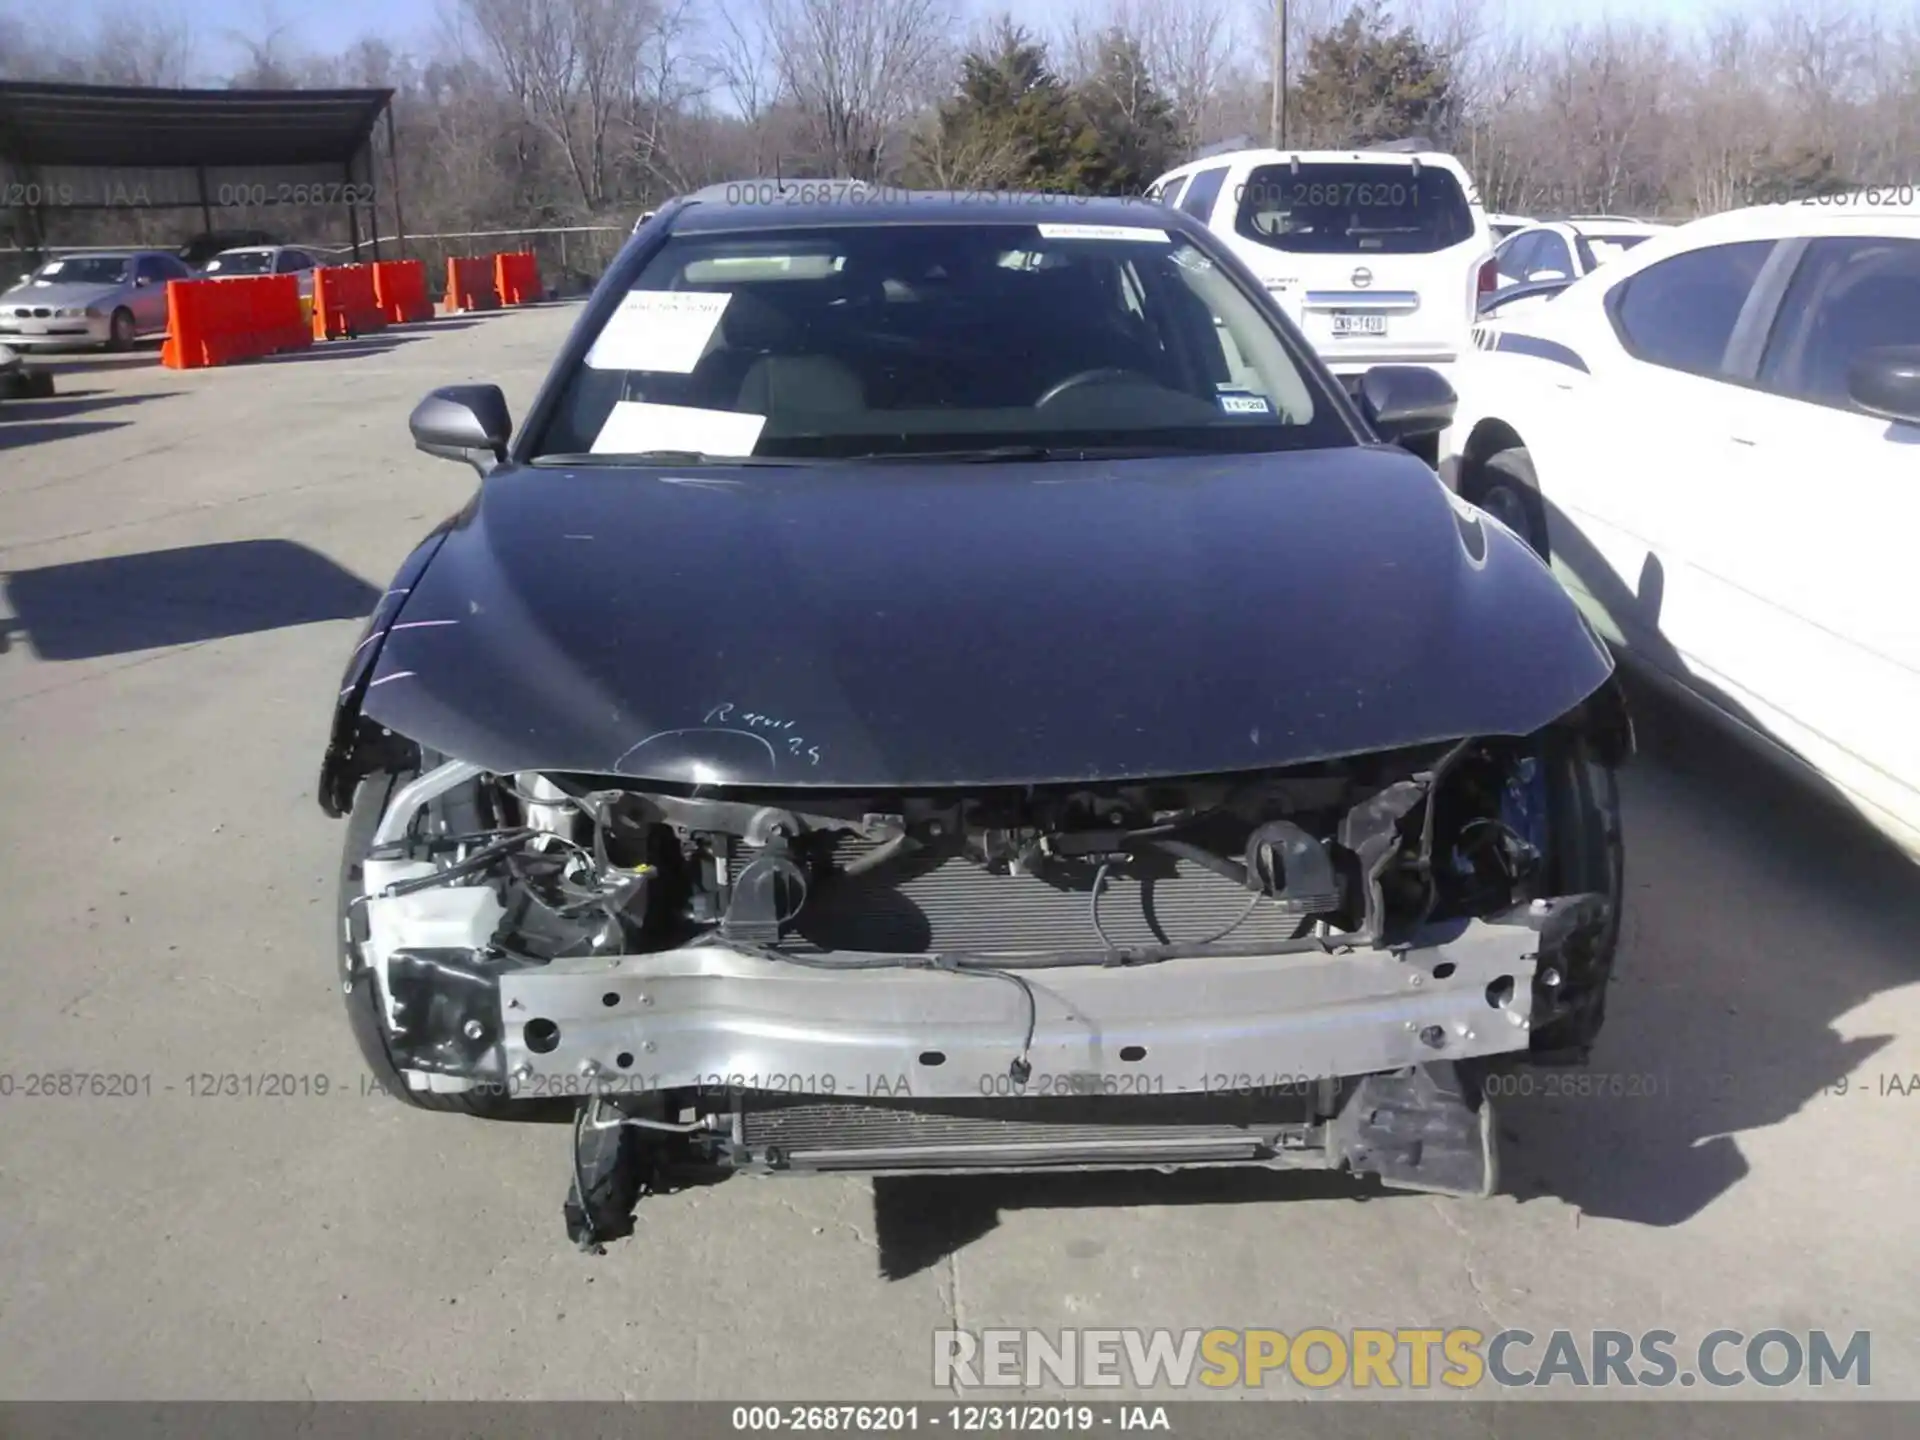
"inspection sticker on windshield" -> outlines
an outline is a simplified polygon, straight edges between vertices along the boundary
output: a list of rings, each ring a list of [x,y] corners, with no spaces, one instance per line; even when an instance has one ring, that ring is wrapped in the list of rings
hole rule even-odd
[[[1221,411],[1230,414],[1246,414],[1269,415],[1273,413],[1272,404],[1266,397],[1242,390],[1221,390],[1216,397]]]
[[[751,455],[767,418],[762,415],[640,402],[617,401],[590,449],[593,454],[634,454],[659,450],[687,450],[704,455],[739,457]]]
[[[703,355],[732,296],[723,292],[678,292],[638,290],[626,295],[599,335],[584,361],[588,368],[690,374]]]
[[[1169,243],[1169,235],[1163,228],[1067,223],[1040,223],[1037,228],[1044,239],[1088,239],[1164,243]]]

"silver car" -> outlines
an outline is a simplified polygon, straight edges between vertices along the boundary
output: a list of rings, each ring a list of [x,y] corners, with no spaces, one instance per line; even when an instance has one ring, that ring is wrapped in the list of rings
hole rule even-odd
[[[17,348],[102,345],[123,350],[140,336],[165,332],[168,322],[166,282],[194,278],[192,271],[176,257],[162,251],[96,251],[54,258],[0,296],[0,342]]]

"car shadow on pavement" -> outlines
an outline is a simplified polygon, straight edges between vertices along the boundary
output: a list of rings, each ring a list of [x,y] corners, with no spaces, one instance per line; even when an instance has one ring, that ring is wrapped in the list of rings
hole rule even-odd
[[[1737,1135],[1786,1122],[1808,1107],[1854,1105],[1875,1080],[1871,1059],[1892,1037],[1839,1033],[1835,1024],[1876,995],[1920,979],[1913,936],[1920,934],[1920,868],[1855,813],[1834,787],[1729,739],[1729,722],[1651,678],[1657,666],[1685,670],[1682,659],[1657,631],[1665,579],[1655,559],[1629,588],[1561,512],[1554,512],[1554,558],[1615,621],[1632,621],[1641,659],[1627,685],[1641,750],[1622,775],[1626,872],[1624,924],[1605,1028],[1585,1069],[1525,1072],[1507,1079],[1498,1106],[1508,1189],[1524,1198],[1554,1195],[1589,1214],[1659,1227],[1682,1224],[1748,1176]],[[1751,713],[1717,691],[1713,700],[1743,725],[1781,745]]]
[[[901,1280],[925,1271],[994,1231],[1005,1212],[1029,1209],[1103,1209],[1151,1206],[1270,1204],[1331,1199],[1351,1203],[1409,1198],[1413,1192],[1387,1190],[1376,1181],[1333,1172],[1297,1169],[1219,1168],[1164,1173],[1148,1170],[1065,1172],[1024,1175],[878,1176],[872,1182],[875,1236],[882,1279]]]
[[[0,423],[0,453],[22,449],[37,444],[42,444],[125,427],[131,422],[118,420],[104,421],[89,421],[26,422]]]
[[[437,316],[431,319],[405,323],[394,328],[412,333],[429,334],[465,329],[485,323],[483,315],[461,313]]]
[[[28,358],[35,366],[49,370],[56,375],[95,372],[129,372],[158,366],[162,341],[159,337],[137,342],[134,348],[124,352],[83,351],[55,351],[37,352]]]
[[[1663,1227],[1688,1221],[1751,1173],[1738,1136],[1789,1121],[1803,1110],[1866,1104],[1887,1034],[1841,1034],[1839,1022],[1876,995],[1920,979],[1913,936],[1920,933],[1920,870],[1890,842],[1810,785],[1725,741],[1721,730],[1672,700],[1636,684],[1631,690],[1643,748],[1623,780],[1627,853],[1625,923],[1605,1029],[1585,1070],[1532,1072],[1516,1080],[1528,1090],[1497,1101],[1510,1190],[1519,1196],[1554,1195],[1592,1215]],[[1833,1133],[1831,1114],[1808,1121],[1814,1136]]]
[[[256,363],[267,365],[345,360],[388,352],[402,345],[424,338],[422,333],[392,333],[384,331],[360,337],[315,342],[310,346],[262,357]]]
[[[24,634],[34,653],[44,661],[81,660],[337,619],[361,619],[372,612],[380,592],[320,553],[288,540],[256,539],[133,554],[14,572],[4,578],[4,595],[14,614],[13,634]]]
[[[8,448],[11,443],[10,437],[15,430],[46,422],[69,419],[117,406],[142,403],[175,395],[177,391],[134,392],[114,394],[102,390],[63,393],[49,398],[8,401],[0,410],[0,448]]]

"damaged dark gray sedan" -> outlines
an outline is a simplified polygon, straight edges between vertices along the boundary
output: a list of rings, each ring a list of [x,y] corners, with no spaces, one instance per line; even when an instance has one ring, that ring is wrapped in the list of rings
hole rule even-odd
[[[322,806],[348,820],[340,913],[342,988],[361,1051],[383,1085],[423,1107],[500,1115],[558,1102],[576,1109],[569,1231],[584,1246],[619,1233],[638,1193],[681,1168],[879,1173],[1243,1165],[1340,1167],[1400,1186],[1481,1195],[1498,1183],[1484,1076],[1491,1066],[1581,1060],[1601,1026],[1622,888],[1614,773],[1632,742],[1608,655],[1526,543],[1459,500],[1404,447],[1446,424],[1452,396],[1432,372],[1383,367],[1345,394],[1247,271],[1186,218],[1140,202],[858,195],[680,203],[642,225],[587,306],[517,435],[493,386],[438,390],[413,415],[420,448],[473,463],[483,477],[473,500],[420,545],[394,580],[348,665],[320,783]]]

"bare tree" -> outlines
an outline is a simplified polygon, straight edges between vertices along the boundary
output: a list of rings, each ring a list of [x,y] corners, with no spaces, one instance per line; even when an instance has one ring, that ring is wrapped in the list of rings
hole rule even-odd
[[[1212,138],[1232,74],[1236,40],[1232,13],[1218,0],[1108,0],[1103,4],[1072,14],[1063,29],[1063,74],[1071,81],[1080,81],[1098,70],[1101,37],[1116,33],[1132,41],[1146,59],[1153,84],[1170,103],[1186,144]]]
[[[766,30],[782,97],[803,115],[812,159],[835,176],[872,179],[884,171],[888,147],[936,92],[957,23],[949,0],[764,0]]]
[[[676,141],[684,134],[683,118],[702,104],[713,78],[695,41],[691,0],[668,0],[654,18],[640,46],[625,109],[628,133],[626,155],[645,181],[658,182],[671,192],[693,188],[697,165],[691,168]]]
[[[178,88],[188,85],[193,71],[195,46],[189,25],[183,18],[149,10],[123,7],[104,12],[97,21],[87,62],[90,77],[101,83]]]
[[[463,9],[533,123],[555,142],[583,206],[589,214],[608,208],[616,126],[633,99],[644,52],[657,37],[664,18],[659,10],[643,0],[463,0]]]
[[[282,17],[274,0],[267,0],[260,8],[260,20],[253,31],[228,30],[225,37],[246,54],[246,61],[228,80],[234,88],[278,89],[292,88],[300,85],[307,58],[301,52],[294,38],[292,22]]]

